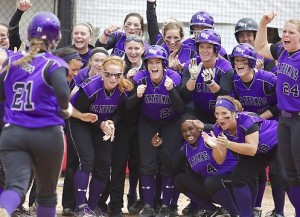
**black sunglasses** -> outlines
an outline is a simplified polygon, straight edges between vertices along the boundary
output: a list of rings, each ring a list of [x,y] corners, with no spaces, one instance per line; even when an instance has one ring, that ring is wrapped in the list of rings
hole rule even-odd
[[[119,79],[122,75],[122,73],[116,73],[106,72],[105,70],[104,74],[106,75],[104,76],[109,78],[113,76],[117,79]]]

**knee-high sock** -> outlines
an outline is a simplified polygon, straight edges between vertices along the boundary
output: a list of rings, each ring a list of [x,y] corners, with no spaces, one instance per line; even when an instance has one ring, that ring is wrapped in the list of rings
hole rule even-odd
[[[295,209],[296,217],[299,217],[300,215],[300,202],[299,198],[300,192],[300,185],[296,185],[298,186],[289,186],[289,189],[287,193],[290,201],[291,202]]]
[[[174,178],[173,176],[162,176],[162,197],[162,204],[165,205],[169,206],[170,204],[171,198],[172,198],[175,187]]]
[[[251,192],[248,185],[245,185],[241,187],[233,187],[234,196],[239,210],[240,212],[240,216],[247,217],[252,217],[253,213],[252,204],[252,197]]]
[[[236,204],[233,198],[233,197],[230,192],[229,189],[225,188],[214,193],[212,196],[213,201],[219,204],[229,212],[230,216],[235,216],[239,215],[239,212]]]
[[[13,190],[4,190],[1,195],[0,198],[0,207],[4,208],[8,213],[10,216],[14,211],[17,207],[18,207],[21,202],[21,198],[18,192],[17,192]]]
[[[75,194],[76,202],[76,206],[77,208],[81,205],[86,203],[86,194],[88,186],[89,178],[89,173],[85,171],[77,170],[75,173],[74,182]]]
[[[190,198],[190,200],[196,203],[199,209],[211,210],[215,210],[216,208],[215,204],[214,206],[212,202],[212,201],[206,199],[208,198],[202,198],[190,192],[188,193],[184,193],[186,196]]]
[[[129,170],[129,186],[128,195],[135,196],[136,194],[137,184],[139,179],[139,175],[137,171],[133,171]]]
[[[275,188],[272,187],[272,193],[275,209],[276,214],[279,214],[284,216],[284,212],[285,198],[285,191],[283,189]]]
[[[90,209],[94,210],[96,207],[99,201],[100,197],[104,190],[106,185],[106,181],[103,181],[94,177],[92,177],[90,183],[89,190],[89,194],[88,205]]]
[[[261,207],[262,205],[263,196],[265,191],[266,186],[266,182],[262,182],[264,183],[259,183],[258,188],[258,193],[256,198],[255,205],[253,206],[257,207]]]
[[[56,215],[56,208],[54,207],[47,207],[38,205],[37,208],[37,209],[36,213],[37,217],[52,217]]]
[[[143,194],[144,202],[145,203],[149,205],[153,208],[155,184],[155,179],[154,175],[142,175],[141,178],[142,190]]]

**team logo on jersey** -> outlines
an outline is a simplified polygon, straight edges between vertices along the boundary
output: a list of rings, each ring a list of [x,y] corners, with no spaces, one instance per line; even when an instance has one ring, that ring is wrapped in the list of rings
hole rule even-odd
[[[35,66],[32,65],[28,63],[25,63],[21,65],[21,68],[25,71],[31,74],[35,69]]]
[[[239,53],[243,54],[245,50],[240,48],[241,47],[236,47],[235,51]]]
[[[202,38],[208,39],[209,35],[203,32],[200,33],[200,34]]]
[[[197,19],[201,21],[201,22],[205,22],[206,20],[206,18],[200,15],[197,15]]]
[[[238,22],[238,24],[237,25],[241,27],[247,27],[247,23],[242,22]]]

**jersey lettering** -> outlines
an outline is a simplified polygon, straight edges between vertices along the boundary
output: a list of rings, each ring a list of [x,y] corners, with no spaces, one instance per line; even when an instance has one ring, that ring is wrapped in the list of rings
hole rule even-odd
[[[12,110],[21,111],[21,110],[28,111],[34,110],[34,104],[32,101],[32,95],[33,81],[30,81],[26,83],[24,82],[18,82],[14,83],[13,88],[14,94],[12,103],[11,108]]]
[[[298,84],[296,84],[291,87],[290,88],[290,84],[286,82],[284,82],[283,85],[283,93],[286,95],[293,95],[293,97],[299,97],[299,89]]]

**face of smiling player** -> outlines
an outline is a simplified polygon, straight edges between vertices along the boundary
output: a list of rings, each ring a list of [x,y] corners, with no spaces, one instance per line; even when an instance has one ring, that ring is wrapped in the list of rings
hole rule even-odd
[[[126,36],[127,38],[130,35],[141,35],[142,31],[142,27],[141,22],[142,22],[139,17],[133,16],[129,16],[126,20],[124,24],[124,28]]]
[[[245,82],[251,81],[253,78],[253,70],[249,65],[249,60],[247,58],[243,57],[235,57],[234,60],[234,66],[238,76]]]
[[[120,79],[122,76],[122,70],[120,66],[112,63],[108,63],[110,64],[106,64],[105,67],[102,78],[103,78],[104,82],[104,86],[106,90],[111,91],[120,83]]]
[[[79,24],[75,26],[73,32],[73,42],[75,46],[77,51],[81,54],[84,54],[88,52],[88,45],[91,41],[92,39],[91,30],[85,25],[83,25]]]
[[[198,128],[194,125],[192,121],[183,121],[181,125],[181,132],[184,139],[190,144],[195,144],[199,138],[201,134],[201,133]]]
[[[300,27],[297,27],[297,25],[293,23],[289,22],[287,22],[284,27],[282,35],[282,42],[285,49],[289,52],[294,52],[300,49]]]
[[[153,83],[155,84],[159,84],[161,81],[163,77],[163,69],[164,71],[162,64],[162,59],[156,58],[151,58],[147,60],[147,67],[150,74],[150,77]]]

